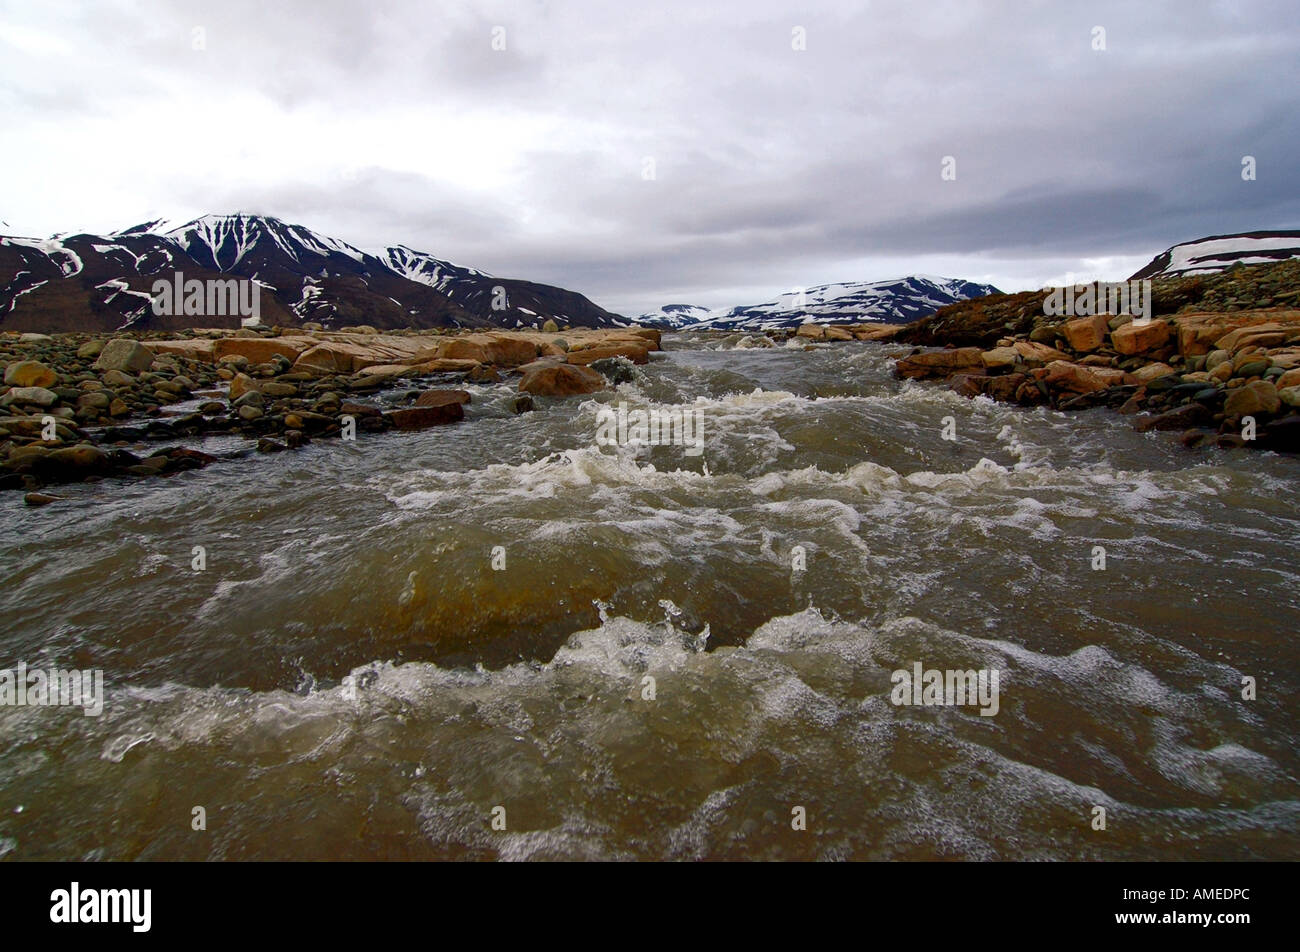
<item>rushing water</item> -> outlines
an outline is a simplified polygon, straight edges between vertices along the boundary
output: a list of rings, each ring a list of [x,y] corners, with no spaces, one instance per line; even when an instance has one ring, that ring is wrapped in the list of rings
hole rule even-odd
[[[730,341],[679,339],[618,392],[551,402],[524,417],[510,413],[511,384],[475,387],[465,423],[426,431],[315,442],[302,451],[234,460],[171,478],[75,486],[60,504],[29,511],[15,492],[1,497],[0,666],[103,668],[108,696],[100,718],[70,708],[0,707],[0,855],[7,859],[397,858],[1198,859],[1300,857],[1297,619],[1300,615],[1300,460],[1251,451],[1185,452],[1169,434],[1140,434],[1116,414],[1018,410],[891,378],[888,349],[871,343],[737,350]],[[703,412],[705,450],[596,446],[597,411],[618,399],[638,408],[688,406]],[[891,674],[920,662],[927,668],[998,670],[1000,709],[991,717],[970,706],[895,706]],[[192,830],[193,807],[206,808],[207,831]],[[1257,679],[1257,699],[1242,699],[1242,677]],[[794,806],[806,809],[807,830],[791,829]],[[194,546],[205,547],[206,569],[192,569]],[[495,806],[505,807],[505,831],[492,829]],[[1106,830],[1093,829],[1095,806],[1106,808]]]

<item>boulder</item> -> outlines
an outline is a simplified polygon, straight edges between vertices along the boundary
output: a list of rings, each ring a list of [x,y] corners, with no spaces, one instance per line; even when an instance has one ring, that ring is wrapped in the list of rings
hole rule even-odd
[[[1058,360],[1070,362],[1071,356],[1042,342],[1015,340],[1011,346],[1016,350],[1024,363],[1031,367],[1041,366]]]
[[[519,386],[521,392],[544,396],[566,396],[586,394],[605,389],[607,385],[605,378],[598,372],[584,366],[569,364],[547,364],[529,368],[524,374]]]
[[[149,369],[156,355],[152,349],[137,341],[127,338],[116,338],[106,343],[94,365],[95,369],[103,371],[139,372]]]
[[[1084,353],[1096,350],[1105,344],[1108,331],[1108,316],[1103,314],[1081,317],[1066,322],[1062,327],[1063,335],[1071,348]]]
[[[382,411],[377,407],[366,404],[362,404],[354,402],[343,402],[339,407],[339,411],[341,415],[349,415],[355,417],[378,417],[382,415]],[[301,423],[305,422],[300,416],[296,422]],[[285,421],[288,422],[288,416]]]
[[[982,394],[986,391],[989,382],[995,378],[982,373],[960,373],[950,376],[947,381],[949,388],[960,395],[973,398]]]
[[[905,325],[882,324],[878,325],[856,326],[853,331],[855,337],[859,340],[878,341],[891,339],[904,329]]]
[[[1164,319],[1154,319],[1147,321],[1132,321],[1117,328],[1111,332],[1112,345],[1117,352],[1124,355],[1131,355],[1149,352],[1165,345],[1170,337],[1170,326]]]
[[[796,336],[807,339],[819,341],[826,339],[826,328],[821,325],[813,323],[805,323],[800,326],[796,332]]]
[[[52,369],[37,361],[31,360],[23,360],[8,365],[5,369],[3,381],[6,385],[17,387],[32,387],[47,388],[55,385],[58,381],[58,374]]]
[[[218,361],[227,356],[244,356],[251,364],[268,363],[276,356],[282,356],[291,362],[296,361],[301,354],[316,345],[316,340],[310,337],[240,338],[231,337],[213,342],[213,360]]]
[[[1300,326],[1286,327],[1279,323],[1270,321],[1239,328],[1229,332],[1215,341],[1215,347],[1235,355],[1246,348],[1251,347],[1267,348],[1280,346],[1300,335]]]
[[[1209,422],[1212,417],[1211,410],[1199,403],[1190,403],[1154,416],[1142,416],[1135,423],[1135,428],[1139,431],[1155,431],[1186,430]]]
[[[624,357],[636,364],[648,364],[648,349],[644,343],[625,342],[607,343],[580,349],[572,349],[566,353],[569,364],[588,365],[598,360],[615,357]]]
[[[413,365],[409,368],[416,373],[442,373],[446,372],[463,373],[472,373],[483,366],[479,361],[468,359],[446,358],[437,358]]]
[[[1285,370],[1275,382],[1280,389],[1300,385],[1300,368]]]
[[[921,378],[939,376],[947,376],[958,372],[975,370],[983,367],[982,351],[976,347],[965,347],[911,355],[898,360],[895,367],[895,375],[904,378]]]
[[[340,373],[351,373],[366,366],[385,363],[385,359],[368,348],[342,341],[326,341],[313,346],[299,355],[293,365],[293,371],[302,371],[320,375]]]
[[[159,355],[170,355],[214,364],[216,358],[214,354],[216,341],[207,339],[179,339],[175,340],[166,340],[150,341],[149,346]]]
[[[1020,360],[1020,356],[1013,346],[999,347],[985,352],[981,355],[984,367],[990,370],[994,370],[1013,367]]]
[[[1175,372],[1169,365],[1159,362],[1147,364],[1132,371],[1131,375],[1140,382],[1145,383],[1158,378],[1172,374]]]
[[[1024,373],[1011,373],[988,378],[983,392],[992,399],[1002,402],[1012,402],[1015,398],[1019,388],[1028,378]]]
[[[59,401],[58,395],[46,387],[12,387],[0,400],[0,404],[7,406],[17,403],[34,405],[44,408],[50,407]]]
[[[1277,412],[1281,405],[1281,400],[1274,384],[1268,381],[1256,380],[1230,391],[1224,405],[1225,416],[1238,418],[1249,415],[1270,415]]]
[[[1104,389],[1108,386],[1088,368],[1064,361],[1053,361],[1044,368],[1035,372],[1034,376],[1041,380],[1051,389],[1078,394],[1082,394]]]
[[[418,373],[414,366],[399,364],[379,364],[362,368],[359,372],[359,376],[371,378],[379,378],[385,380],[408,375],[414,375]]]
[[[258,390],[259,386],[257,381],[247,375],[239,372],[231,381],[229,389],[229,398],[234,401],[239,399],[249,392],[253,392]]]
[[[428,359],[451,359],[466,360],[506,367],[512,367],[531,362],[537,355],[537,343],[522,337],[499,333],[486,334],[473,334],[448,339],[440,343],[434,353],[427,355]]]
[[[640,338],[651,343],[651,350],[661,350],[661,345],[662,333],[659,329],[646,327],[630,327],[619,331],[623,336]]]
[[[417,399],[415,403],[415,407],[439,407],[454,403],[463,405],[471,402],[471,396],[469,392],[462,390],[446,390],[437,389],[424,391]]]
[[[1176,314],[1173,318],[1178,331],[1178,350],[1185,356],[1205,354],[1234,332],[1241,331],[1236,336],[1228,338],[1228,350],[1247,345],[1251,338],[1271,339],[1266,336],[1281,333],[1285,340],[1300,340],[1300,311],[1270,308],[1224,312],[1193,312]],[[1266,344],[1260,346],[1276,346],[1276,344]]]
[[[398,430],[415,430],[437,425],[456,422],[462,420],[464,415],[463,404],[454,401],[435,406],[414,407],[390,411],[384,415]]]
[[[399,364],[408,365],[436,356],[429,352],[423,359],[420,354],[429,350],[428,345],[417,338],[379,335],[370,336],[354,335],[347,337],[340,335],[337,339],[323,341],[310,347],[299,355],[293,365],[293,370],[321,375],[336,373],[353,373],[373,365]]]

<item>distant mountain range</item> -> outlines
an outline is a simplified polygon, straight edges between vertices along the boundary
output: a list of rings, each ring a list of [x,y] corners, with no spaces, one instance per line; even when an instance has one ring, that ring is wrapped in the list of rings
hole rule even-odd
[[[1207,237],[1175,245],[1156,257],[1147,265],[1134,274],[1130,280],[1176,275],[1204,274],[1222,270],[1235,264],[1256,264],[1300,256],[1300,231],[1259,231]]]
[[[878,322],[887,323],[908,323],[933,313],[940,307],[962,300],[1001,293],[995,286],[958,279],[924,276],[910,276],[904,278],[867,282],[852,282],[822,285],[800,292],[788,292],[767,303],[713,311],[696,305],[673,304],[639,316],[638,323],[674,330],[761,330],[795,327],[805,323],[837,324]]]
[[[598,306],[579,293],[528,281],[500,278],[399,245],[369,254],[341,241],[266,215],[208,215],[179,225],[155,220],[104,236],[88,234],[59,235],[46,239],[0,237],[0,330],[47,332],[176,329],[192,326],[240,326],[239,316],[155,315],[151,297],[153,282],[182,273],[185,280],[244,278],[258,283],[262,324],[292,326],[315,321],[328,329],[364,324],[383,329],[410,327],[537,327],[550,318],[562,325],[593,327],[627,326],[631,322]]]

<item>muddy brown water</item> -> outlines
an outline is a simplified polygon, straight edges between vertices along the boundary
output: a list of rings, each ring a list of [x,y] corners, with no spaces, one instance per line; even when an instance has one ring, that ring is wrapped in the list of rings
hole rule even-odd
[[[523,417],[509,412],[510,386],[477,386],[464,424],[219,463],[172,479],[71,486],[63,503],[29,511],[14,492],[1,498],[0,666],[102,668],[107,690],[102,717],[63,707],[0,707],[0,855],[5,859],[715,858],[858,859],[1275,859],[1300,857],[1299,670],[1300,460],[1250,451],[1185,452],[1171,434],[1138,434],[1116,414],[1018,410],[891,378],[886,348],[872,343],[739,349],[727,341],[678,338],[619,392],[555,402]],[[596,446],[598,412],[622,400],[631,408],[701,411],[705,448]],[[999,672],[999,708],[894,705],[892,673],[922,667]],[[206,810],[207,830],[192,830],[193,807]],[[1242,678],[1256,679],[1256,699],[1242,699]],[[805,810],[807,830],[791,829],[796,806]],[[192,568],[194,546],[204,547],[206,569]],[[941,439],[949,416],[958,440]]]

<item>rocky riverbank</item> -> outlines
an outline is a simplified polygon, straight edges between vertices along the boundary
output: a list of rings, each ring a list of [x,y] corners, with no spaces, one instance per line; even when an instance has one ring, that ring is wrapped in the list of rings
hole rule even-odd
[[[300,447],[313,439],[422,428],[461,421],[469,393],[449,386],[462,381],[497,382],[518,374],[514,412],[534,410],[534,397],[553,398],[594,392],[630,378],[628,363],[644,364],[660,346],[660,333],[653,329],[512,331],[460,334],[420,331],[381,334],[368,327],[341,332],[240,329],[196,330],[179,334],[0,334],[0,489],[25,490],[32,505],[58,498],[41,490],[52,484],[117,477],[164,476],[216,462],[215,456],[181,444],[213,434],[243,435],[258,452],[273,452]]]
[[[1117,313],[1063,319],[1045,314],[1043,291],[976,299],[952,305],[919,322],[883,335],[884,339],[942,348],[915,348],[896,362],[896,374],[903,378],[943,380],[958,393],[1028,406],[1047,405],[1064,412],[1102,406],[1135,416],[1136,429],[1178,431],[1185,446],[1254,447],[1300,453],[1300,271],[1300,260],[1235,267],[1219,274],[1156,280],[1152,288],[1153,311],[1149,320]]]

